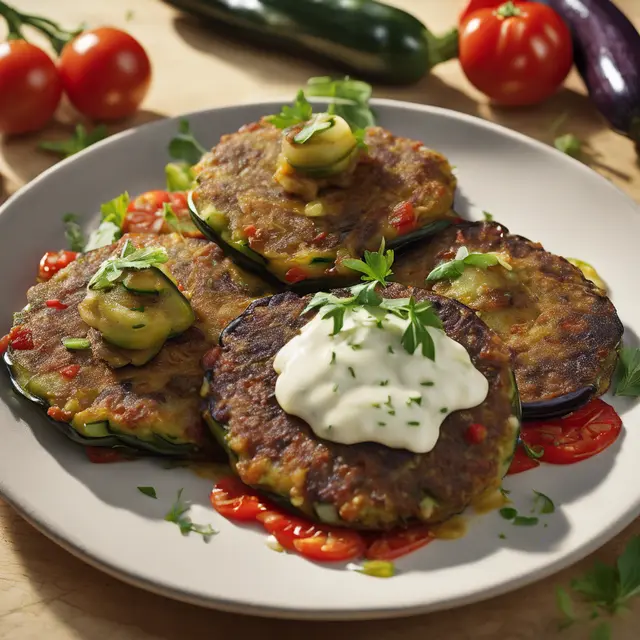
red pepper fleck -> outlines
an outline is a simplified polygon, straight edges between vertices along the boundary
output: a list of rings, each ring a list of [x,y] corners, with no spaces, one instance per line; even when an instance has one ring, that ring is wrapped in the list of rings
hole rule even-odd
[[[67,411],[56,406],[51,406],[47,411],[47,415],[53,419],[60,422],[70,422],[73,416],[71,412]]]
[[[68,379],[66,380],[71,380],[76,377],[80,369],[80,365],[70,365],[63,368],[59,371],[63,378]]]
[[[9,343],[12,348],[16,350],[28,350],[33,349],[34,345],[31,331],[21,326],[17,326],[12,328],[9,335]]]
[[[182,284],[178,283],[178,288],[182,293],[185,289]]]
[[[408,201],[405,201],[398,204],[393,208],[389,222],[395,228],[399,235],[402,235],[415,228],[416,220],[414,209],[412,203]]]
[[[4,354],[6,351],[9,345],[10,340],[10,336],[11,335],[7,334],[0,339],[0,354]]]
[[[45,303],[47,307],[60,310],[64,310],[64,309],[68,308],[68,306],[57,299],[50,299],[52,300],[47,300]]]
[[[252,225],[247,225],[244,229],[244,233],[246,237],[250,238],[256,235],[257,230],[255,226],[255,225],[250,224]]]
[[[306,271],[299,267],[293,267],[287,271],[285,275],[285,280],[290,283],[293,284],[300,282],[306,279],[308,275]]]
[[[473,423],[466,429],[465,437],[468,443],[473,444],[480,444],[486,439],[487,435],[487,430],[485,426],[481,424],[477,423]]]
[[[313,238],[312,242],[314,243],[318,243],[327,238],[327,233],[323,231]]]

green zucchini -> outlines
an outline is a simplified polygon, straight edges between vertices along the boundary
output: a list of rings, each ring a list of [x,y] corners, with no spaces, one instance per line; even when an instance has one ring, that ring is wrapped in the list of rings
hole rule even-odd
[[[149,269],[130,271],[122,281],[123,287],[132,293],[143,294],[159,294],[164,287],[163,282],[159,280],[156,273]]]
[[[252,0],[165,0],[170,4],[208,22],[212,27],[220,29],[224,34],[241,38],[246,42],[261,44],[328,62],[356,75],[385,83],[398,85],[415,83],[436,64],[457,57],[458,49],[458,34],[455,28],[441,37],[434,36],[418,19],[403,10],[371,0]]]

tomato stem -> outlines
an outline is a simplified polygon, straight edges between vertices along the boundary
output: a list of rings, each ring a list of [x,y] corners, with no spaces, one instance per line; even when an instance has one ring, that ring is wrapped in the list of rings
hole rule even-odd
[[[512,0],[510,0],[505,3],[496,9],[495,14],[496,15],[503,18],[516,17],[522,15],[521,9],[516,6]]]

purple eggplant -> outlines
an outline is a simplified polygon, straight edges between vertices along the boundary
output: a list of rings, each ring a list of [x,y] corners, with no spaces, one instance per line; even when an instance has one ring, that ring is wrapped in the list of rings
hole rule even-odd
[[[626,135],[640,145],[640,34],[629,20],[611,0],[539,0],[555,10],[569,26],[573,37],[575,63],[586,85],[592,100],[614,129]]]

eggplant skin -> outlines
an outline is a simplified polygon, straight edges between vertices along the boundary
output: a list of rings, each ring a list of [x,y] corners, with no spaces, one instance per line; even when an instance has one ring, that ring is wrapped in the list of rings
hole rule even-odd
[[[593,398],[607,392],[614,370],[623,327],[609,298],[564,258],[546,252],[540,244],[509,233],[507,228],[495,222],[464,223],[443,231],[429,244],[419,244],[397,258],[393,275],[399,283],[423,287],[430,291],[458,300],[478,313],[482,320],[498,334],[514,353],[514,369],[526,420],[560,416],[575,410]],[[440,263],[452,259],[462,245],[472,252],[497,252],[511,264],[511,272],[499,265],[486,270],[467,268],[459,279],[426,282],[427,275]]]
[[[417,141],[395,136],[380,127],[368,127],[365,139],[369,151],[362,152],[353,173],[332,178],[335,182],[319,183],[321,188],[311,201],[286,191],[274,178],[278,165],[283,132],[264,120],[243,126],[238,132],[223,136],[217,146],[196,167],[198,184],[192,195],[192,216],[199,229],[215,242],[236,248],[233,259],[251,263],[256,272],[270,274],[286,285],[294,281],[286,273],[292,268],[303,271],[304,278],[315,283],[315,290],[325,287],[335,288],[357,282],[358,276],[340,264],[344,258],[361,257],[365,250],[377,250],[384,236],[388,249],[428,235],[459,219],[452,209],[456,180],[445,157]],[[396,207],[408,202],[412,205],[417,225],[401,227],[401,234],[390,222],[398,215]],[[310,203],[322,206],[323,215],[311,217],[305,214],[305,206]],[[212,212],[217,222],[214,229],[202,221],[211,219]]]
[[[275,399],[276,374],[272,366],[275,355],[313,317],[313,313],[300,316],[309,299],[289,292],[256,301],[221,334],[221,345],[204,356],[209,389],[205,419],[228,454],[234,470],[246,484],[288,503],[311,518],[350,528],[384,530],[418,521],[438,523],[463,510],[476,495],[500,482],[510,463],[519,431],[520,405],[511,370],[511,354],[504,344],[473,312],[456,302],[415,289],[416,299],[430,300],[443,321],[446,333],[466,347],[474,365],[489,379],[488,398],[477,407],[452,413],[444,422],[435,449],[423,455],[370,442],[345,446],[318,438],[305,421],[284,412]],[[472,423],[486,425],[488,438],[480,444],[469,444],[464,435]],[[408,297],[413,291],[395,284],[384,290],[385,298]]]
[[[202,355],[218,341],[220,332],[229,321],[243,311],[254,298],[269,291],[262,283],[238,270],[213,243],[198,239],[182,239],[179,235],[129,234],[115,244],[83,255],[47,282],[35,285],[27,292],[28,306],[16,315],[15,323],[31,331],[34,348],[30,350],[16,350],[10,347],[5,356],[14,387],[28,399],[39,404],[57,419],[57,427],[74,441],[85,445],[124,448],[128,452],[186,457],[214,456],[214,447],[208,430],[202,421],[199,393],[202,383]],[[195,324],[181,335],[168,340],[157,356],[143,366],[112,369],[103,358],[113,355],[114,348],[103,342],[98,332],[90,328],[81,320],[77,307],[84,297],[88,281],[102,261],[119,251],[128,238],[136,247],[164,245],[169,255],[168,267],[189,298],[197,319]],[[60,341],[65,337],[88,337],[92,348],[85,350],[67,350]],[[68,380],[60,372],[70,365],[79,365],[77,375]],[[85,424],[104,424],[99,435],[87,432]],[[48,308],[46,300],[58,300],[68,306],[64,309]]]

